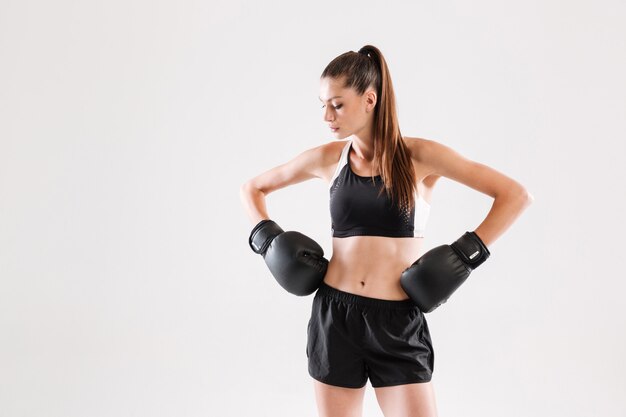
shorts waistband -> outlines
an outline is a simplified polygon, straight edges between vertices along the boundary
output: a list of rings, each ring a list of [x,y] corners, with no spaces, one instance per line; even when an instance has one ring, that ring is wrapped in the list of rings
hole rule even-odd
[[[383,308],[398,309],[418,309],[418,308],[411,299],[401,300],[388,300],[369,297],[359,295],[343,291],[330,286],[322,281],[320,286],[317,291],[316,295],[331,297],[335,299],[347,302],[353,304]]]

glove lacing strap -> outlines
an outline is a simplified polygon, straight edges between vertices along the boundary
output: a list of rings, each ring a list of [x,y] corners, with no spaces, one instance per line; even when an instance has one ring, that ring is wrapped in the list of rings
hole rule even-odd
[[[461,237],[451,244],[451,246],[462,260],[469,266],[474,269],[487,260],[490,256],[490,252],[486,246],[475,232],[466,231]]]
[[[272,220],[264,219],[259,222],[252,230],[249,239],[249,244],[251,248],[255,253],[264,255],[271,241],[278,235],[285,231]]]

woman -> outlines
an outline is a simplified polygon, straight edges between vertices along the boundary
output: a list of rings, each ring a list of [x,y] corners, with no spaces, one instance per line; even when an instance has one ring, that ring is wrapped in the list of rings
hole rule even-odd
[[[357,53],[352,51],[342,54],[329,63],[320,77],[324,119],[337,139],[348,139],[344,141],[333,141],[305,151],[293,159],[254,178],[241,187],[241,197],[252,223],[260,227],[271,223],[275,229],[265,235],[275,237],[283,231],[270,220],[265,205],[265,196],[278,189],[313,178],[321,178],[329,185],[333,254],[327,262],[319,245],[303,235],[291,235],[290,249],[275,249],[280,255],[262,253],[268,265],[281,284],[291,292],[302,295],[319,286],[313,300],[306,350],[320,416],[361,416],[366,381],[369,377],[384,416],[437,416],[432,379],[434,352],[424,312],[418,308],[401,283],[401,275],[420,255],[423,234],[430,208],[430,196],[437,181],[442,175],[494,198],[493,206],[482,223],[471,234],[486,247],[494,242],[533,201],[533,197],[521,184],[491,168],[465,158],[450,148],[433,140],[405,137],[400,134],[396,112],[394,93],[387,64],[378,48],[367,44]],[[299,264],[288,273],[280,270],[295,245],[306,246],[308,265]],[[306,280],[304,288],[294,276]],[[261,253],[264,249],[256,248],[251,242],[254,252]]]

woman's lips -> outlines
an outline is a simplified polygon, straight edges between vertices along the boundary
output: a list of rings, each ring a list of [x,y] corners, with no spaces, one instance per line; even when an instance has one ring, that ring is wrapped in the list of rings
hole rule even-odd
[[[335,132],[336,131],[340,128],[336,128],[330,127],[331,131]]]

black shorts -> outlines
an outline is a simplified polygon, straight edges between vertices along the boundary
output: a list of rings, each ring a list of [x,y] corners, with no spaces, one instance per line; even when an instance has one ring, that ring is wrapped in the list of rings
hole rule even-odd
[[[372,387],[380,387],[430,381],[434,367],[434,353],[427,323],[425,316],[411,300],[386,300],[366,297],[338,290],[322,282],[312,302],[312,311],[307,330],[307,343],[308,371],[313,378],[330,385],[352,388],[364,387],[369,376]]]

